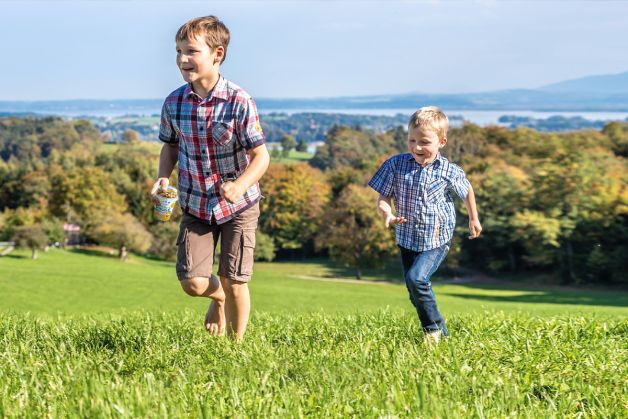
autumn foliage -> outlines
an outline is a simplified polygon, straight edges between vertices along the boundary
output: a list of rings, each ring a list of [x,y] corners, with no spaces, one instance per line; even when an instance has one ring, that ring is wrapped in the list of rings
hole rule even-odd
[[[628,169],[627,165],[628,123],[611,122],[601,131],[577,131],[565,133],[542,133],[529,129],[482,128],[471,124],[450,130],[443,155],[462,166],[473,184],[484,229],[481,239],[467,241],[465,206],[459,207],[457,232],[446,264],[468,266],[491,272],[543,272],[567,283],[628,283],[625,262],[628,258]],[[83,241],[114,246],[124,246],[131,251],[172,260],[180,211],[178,207],[168,227],[154,219],[148,194],[156,172],[159,146],[136,141],[130,133],[126,144],[104,145],[99,133],[89,122],[30,117],[26,118],[0,118],[0,241],[14,239],[24,246],[36,248],[58,240],[60,227],[65,223],[80,224]],[[264,258],[298,253],[300,257],[329,256],[355,268],[358,277],[362,268],[397,257],[392,230],[386,230],[376,212],[376,194],[365,185],[384,159],[404,150],[404,135],[402,127],[380,134],[356,127],[335,126],[327,132],[325,143],[307,165],[273,163],[261,181],[262,193],[260,228]],[[170,181],[176,185],[176,173]]]

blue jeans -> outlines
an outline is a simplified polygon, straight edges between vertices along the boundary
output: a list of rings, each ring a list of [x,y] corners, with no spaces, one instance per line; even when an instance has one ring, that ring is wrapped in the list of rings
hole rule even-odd
[[[444,336],[448,336],[448,332],[444,320],[439,312],[431,285],[430,278],[444,260],[450,248],[449,243],[439,247],[422,252],[418,252],[401,247],[400,248],[405,281],[410,297],[412,303],[416,309],[421,324],[425,332],[433,332],[441,329]]]

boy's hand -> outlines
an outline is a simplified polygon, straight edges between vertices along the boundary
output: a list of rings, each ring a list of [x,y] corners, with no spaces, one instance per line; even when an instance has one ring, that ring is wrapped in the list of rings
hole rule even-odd
[[[482,230],[481,224],[480,224],[479,220],[471,220],[470,218],[469,223],[469,228],[470,234],[469,239],[474,239],[480,236],[480,234]]]
[[[386,214],[385,215],[385,227],[388,228],[392,225],[402,224],[406,222],[406,219],[403,217],[394,216],[392,213],[388,213]]]
[[[231,181],[225,182],[220,185],[220,193],[222,197],[230,203],[233,204],[241,200],[243,196],[247,189],[237,181]]]
[[[159,204],[159,200],[157,196],[157,192],[168,189],[169,183],[169,179],[164,177],[160,178],[159,177],[153,186],[150,195],[151,197],[151,201],[155,204]]]

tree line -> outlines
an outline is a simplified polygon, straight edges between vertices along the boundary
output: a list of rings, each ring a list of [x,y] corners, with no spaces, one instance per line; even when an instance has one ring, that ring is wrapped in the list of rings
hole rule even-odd
[[[588,130],[563,133],[545,133],[526,128],[510,129],[467,124],[450,130],[444,155],[463,167],[475,188],[484,231],[480,240],[467,241],[464,206],[458,204],[458,225],[447,265],[473,267],[490,272],[547,273],[567,283],[605,283],[626,284],[628,194],[627,185],[628,124],[613,121],[599,131]],[[63,223],[79,224],[85,241],[119,247],[168,260],[174,259],[180,209],[167,224],[154,219],[148,193],[155,177],[159,148],[149,143],[134,141],[105,148],[99,131],[86,121],[67,121],[56,118],[1,118],[0,129],[0,241],[13,240],[31,248],[63,240]],[[362,128],[333,125],[325,134],[324,143],[308,163],[292,164],[272,163],[261,183],[263,192],[257,258],[329,256],[354,267],[358,277],[364,267],[380,264],[397,256],[392,230],[385,229],[375,210],[376,193],[365,185],[384,159],[405,149],[406,132],[401,126],[382,132]]]

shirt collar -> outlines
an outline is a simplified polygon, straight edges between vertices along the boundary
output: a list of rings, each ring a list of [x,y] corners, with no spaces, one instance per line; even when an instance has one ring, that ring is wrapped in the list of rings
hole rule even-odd
[[[228,100],[228,96],[227,81],[223,76],[219,76],[219,79],[214,87],[207,97],[207,101],[209,101],[213,98]],[[184,96],[188,98],[191,97],[195,97],[199,98],[201,97],[193,91],[191,83],[187,83],[184,93]],[[205,98],[201,98],[203,100]]]
[[[433,161],[426,166],[425,167],[421,166],[424,169],[433,168],[435,169],[439,167],[442,163],[442,157],[440,153],[438,151],[437,155]],[[408,153],[408,160],[410,160],[414,161],[418,165],[414,159],[413,155],[410,153]]]

